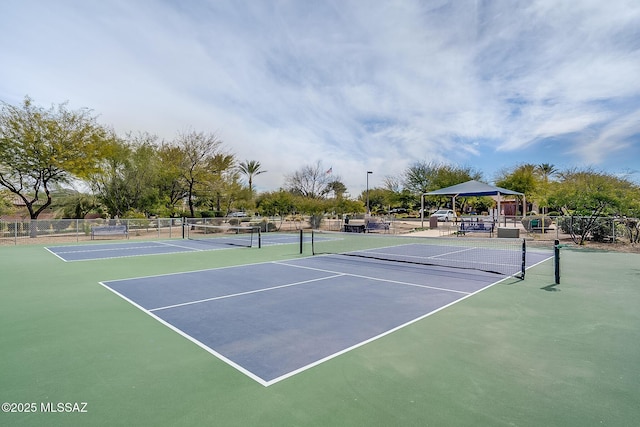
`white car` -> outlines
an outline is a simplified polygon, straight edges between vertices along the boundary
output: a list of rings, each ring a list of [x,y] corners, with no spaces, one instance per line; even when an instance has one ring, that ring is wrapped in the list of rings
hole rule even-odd
[[[455,220],[457,216],[455,212],[452,210],[438,210],[432,214],[431,217],[436,217],[438,221],[451,221]]]

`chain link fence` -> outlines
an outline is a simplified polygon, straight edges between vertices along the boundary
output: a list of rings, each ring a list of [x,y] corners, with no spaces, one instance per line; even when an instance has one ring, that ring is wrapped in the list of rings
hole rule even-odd
[[[45,220],[19,220],[10,221],[0,220],[0,245],[36,244],[67,243],[94,240],[105,238],[97,234],[93,235],[92,231],[94,227],[119,226],[126,226],[127,234],[122,234],[121,238],[125,239],[176,238],[182,238],[182,226],[183,220],[178,218],[156,219],[71,219]],[[108,238],[119,238],[113,235]]]
[[[518,219],[528,236],[539,240],[552,239],[569,239],[576,243],[586,241],[602,243],[620,243],[635,244],[639,243],[640,227],[640,221],[634,218],[614,217],[561,216],[545,216],[539,215]]]
[[[46,220],[0,220],[0,245],[71,243],[103,239],[164,239],[183,238],[183,224],[230,225],[230,226],[245,225],[259,226],[262,232],[287,231],[296,231],[310,227],[309,217],[295,216],[296,217],[230,218],[165,218],[143,219],[68,219]],[[126,234],[116,232],[103,235],[95,230],[103,227],[126,230]]]
[[[289,217],[239,218],[168,218],[146,219],[77,219],[0,221],[0,245],[70,243],[102,239],[170,239],[183,237],[182,224],[239,225],[253,225],[260,226],[262,232],[293,231],[311,228],[310,217],[296,216]],[[584,237],[586,241],[635,244],[640,243],[640,220],[628,218],[599,217],[599,218],[567,216],[556,217],[548,216],[508,217],[503,216],[498,226],[519,228],[529,238],[540,241],[575,240]],[[405,229],[402,222],[390,217],[381,219],[390,225],[388,232],[395,233],[409,232],[420,223],[412,224]],[[94,227],[114,227],[125,226],[128,234],[103,236],[91,233]],[[321,228],[329,230],[340,231],[345,223],[344,219],[333,216],[323,218]],[[364,223],[364,218],[353,217],[351,223]]]

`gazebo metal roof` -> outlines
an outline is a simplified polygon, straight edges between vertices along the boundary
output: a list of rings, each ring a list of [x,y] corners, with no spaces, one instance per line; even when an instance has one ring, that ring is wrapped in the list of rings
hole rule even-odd
[[[502,195],[516,195],[521,196],[524,194],[519,192],[489,185],[475,180],[471,180],[466,182],[423,194],[429,196],[436,195],[460,196],[464,197],[479,196]]]

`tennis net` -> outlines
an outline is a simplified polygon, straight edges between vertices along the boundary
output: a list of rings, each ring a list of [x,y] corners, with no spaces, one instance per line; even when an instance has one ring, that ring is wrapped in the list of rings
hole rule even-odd
[[[524,279],[526,255],[526,245],[524,239],[471,238],[445,238],[371,234],[361,233],[349,233],[314,231],[312,235],[312,255],[333,254],[389,261],[483,271],[502,275],[518,277]]]
[[[260,226],[235,226],[196,224],[184,224],[185,229],[183,235],[185,239],[200,241],[220,245],[226,245],[248,247],[252,247],[255,245],[259,248],[261,247],[260,230]]]

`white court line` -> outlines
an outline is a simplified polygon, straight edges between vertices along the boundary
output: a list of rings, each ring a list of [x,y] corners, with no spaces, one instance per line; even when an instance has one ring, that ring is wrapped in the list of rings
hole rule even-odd
[[[361,347],[367,344],[377,340],[410,325],[420,321],[449,307],[462,301],[497,284],[511,278],[509,277],[505,277],[478,290],[467,294],[460,298],[414,319],[408,321],[373,337],[318,360],[281,376],[268,381],[261,380],[264,386],[267,387],[302,372],[314,367],[357,348]]]
[[[471,247],[467,248],[462,248],[464,249],[448,252],[446,252],[442,254],[430,256],[426,258],[436,258],[449,255],[454,254],[465,252],[467,251],[477,249],[474,247]]]
[[[48,247],[43,248],[52,254],[57,257],[64,262],[69,262],[66,259],[60,256],[55,252],[51,251]]]
[[[114,248],[108,248],[86,249],[82,246],[71,246],[68,248],[84,248],[81,250],[77,250],[61,251],[56,253],[62,254],[77,253],[98,252],[121,251],[126,250],[124,251],[143,249],[150,249],[156,247],[158,247],[157,242],[146,242],[149,244],[145,246],[138,246],[138,244],[135,246],[126,246]],[[123,245],[120,242],[119,245]]]
[[[171,247],[176,247],[190,250],[195,251],[207,251],[204,249],[200,249],[187,246],[177,245],[172,243],[166,242],[156,242],[159,243],[159,244]]]
[[[349,273],[340,272],[318,268],[289,264],[282,262],[274,262],[274,264],[284,265],[297,268],[306,269],[323,272],[330,273],[338,275],[362,278],[370,280],[404,285],[429,289],[438,290],[466,295],[468,295],[471,293],[462,291],[445,288],[430,286],[407,282],[392,280],[368,276]]]
[[[102,282],[98,283],[130,303],[172,330],[245,375],[265,387],[272,385],[323,363],[348,352],[372,342],[441,311],[495,285],[511,278],[505,277],[471,293],[467,293],[462,297],[454,301],[415,318],[375,336],[313,362],[283,375],[267,381],[230,359],[224,356],[170,323],[164,320]],[[340,276],[348,276],[348,274],[326,270],[289,264],[282,262],[272,262],[276,264],[298,268],[304,268],[332,273],[337,273],[333,276],[306,281],[307,282],[323,280]],[[236,268],[245,266],[229,266],[199,271],[223,270],[229,268]],[[145,277],[155,277],[182,274],[186,272],[178,272]],[[269,288],[273,289],[292,286],[296,284],[290,284]],[[361,277],[376,280],[380,279],[364,276],[350,275],[356,277]],[[111,282],[126,281],[131,279],[112,280]],[[250,265],[266,264],[269,262],[262,262]],[[446,291],[457,292],[447,289],[441,289]],[[414,284],[407,284],[413,286],[422,286]],[[538,264],[547,260],[542,260]],[[296,259],[289,260],[294,262]]]
[[[103,283],[104,282],[98,282],[102,286],[139,309],[159,322],[201,348],[255,381],[266,387],[270,384],[269,383],[237,363],[221,354],[175,326],[154,314],[127,297]]]
[[[345,274],[335,274],[335,275],[314,279],[307,280],[283,285],[249,291],[238,293],[209,298],[198,300],[177,304],[151,309],[148,311],[153,312],[173,308],[192,305],[201,303],[229,298],[263,292],[305,284],[324,280],[331,279],[337,277],[343,276]]]

